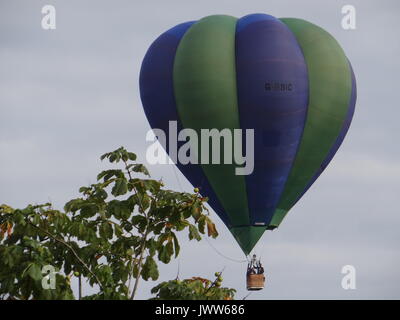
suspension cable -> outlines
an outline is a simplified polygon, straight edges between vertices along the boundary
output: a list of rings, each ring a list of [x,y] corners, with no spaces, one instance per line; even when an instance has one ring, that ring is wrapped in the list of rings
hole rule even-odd
[[[211,243],[207,237],[204,237],[206,240],[209,246],[219,255],[225,259],[232,261],[232,262],[241,263],[249,262],[248,258],[246,255],[246,260],[240,260],[232,258],[229,257],[223,254],[216,248]],[[176,171],[175,164],[172,165],[174,173],[174,174],[181,192],[184,192],[178,175]]]

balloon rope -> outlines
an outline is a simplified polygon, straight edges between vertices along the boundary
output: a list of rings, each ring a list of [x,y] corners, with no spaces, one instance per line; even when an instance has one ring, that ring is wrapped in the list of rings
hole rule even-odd
[[[224,258],[233,262],[240,263],[248,262],[247,258],[246,256],[246,260],[239,260],[231,258],[223,254],[213,246],[207,237],[205,237],[205,238],[207,242],[214,251],[219,255]]]
[[[252,291],[246,295],[242,300],[245,300],[254,292]]]
[[[179,179],[178,175],[176,171],[176,165],[174,164],[172,164],[174,174],[175,174],[176,179],[178,183],[178,185],[180,189],[181,192],[183,192],[183,189]]]
[[[233,262],[240,263],[248,262],[248,260],[246,256],[246,260],[239,260],[231,258],[223,254],[214,247],[211,243],[207,237],[205,237],[206,240],[210,247],[219,255],[224,258]],[[183,189],[179,179],[178,175],[176,171],[175,165],[176,164],[172,165],[175,176],[179,187],[181,192],[183,192]]]

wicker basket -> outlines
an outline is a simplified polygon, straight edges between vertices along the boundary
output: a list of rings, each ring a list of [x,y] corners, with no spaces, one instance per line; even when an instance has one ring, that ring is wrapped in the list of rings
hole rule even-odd
[[[247,277],[247,290],[252,291],[261,290],[264,288],[265,278],[264,274],[248,274]]]

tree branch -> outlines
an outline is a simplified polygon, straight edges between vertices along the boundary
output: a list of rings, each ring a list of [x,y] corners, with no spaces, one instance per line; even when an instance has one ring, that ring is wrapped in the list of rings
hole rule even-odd
[[[58,238],[46,230],[38,226],[37,226],[30,221],[28,221],[28,223],[42,232],[46,234],[53,239],[67,247],[73,254],[75,257],[81,264],[96,280],[98,284],[102,290],[104,289],[102,284],[98,277],[97,276],[87,265],[79,256],[72,246],[63,240]]]
[[[143,255],[145,250],[145,246],[147,238],[148,232],[148,226],[147,224],[145,233],[143,236],[143,240],[140,253],[138,265],[138,271],[136,277],[134,286],[130,299],[133,300],[135,296],[138,286],[140,277],[141,275],[141,271],[143,259]]]
[[[78,291],[79,289],[78,293],[79,291],[79,300],[83,299],[82,298],[82,283],[81,274],[79,274],[78,283],[79,287]]]
[[[134,286],[130,299],[133,300],[135,296],[138,287],[139,281],[141,275],[141,271],[143,259],[143,255],[145,250],[145,246],[147,238],[149,224],[148,217],[142,205],[142,203],[140,197],[139,197],[137,189],[133,183],[132,186],[135,193],[138,197],[139,212],[140,212],[146,217],[147,221],[147,225],[144,233],[143,234],[143,240],[140,253],[138,265],[138,271],[136,277]],[[130,180],[131,182],[133,179],[131,173],[128,167],[127,161],[123,160],[126,169]]]

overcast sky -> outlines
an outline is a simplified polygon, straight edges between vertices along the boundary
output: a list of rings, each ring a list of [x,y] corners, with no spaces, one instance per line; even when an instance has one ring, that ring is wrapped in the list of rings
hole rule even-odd
[[[399,35],[400,1],[293,1],[219,0],[77,1],[32,1],[0,0],[0,201],[16,207],[51,201],[60,209],[68,199],[78,196],[78,187],[95,182],[96,174],[104,168],[98,156],[122,145],[137,153],[142,161],[148,144],[144,139],[149,127],[141,105],[138,88],[138,75],[142,59],[149,45],[160,33],[181,22],[198,19],[211,14],[227,14],[239,17],[251,13],[266,13],[279,17],[295,17],[305,19],[324,28],[338,40],[352,63],[357,79],[358,97],[354,119],[347,137],[331,165],[285,219],[280,228],[272,232],[266,232],[256,248],[266,266],[267,282],[265,290],[251,294],[250,299],[309,299],[400,298],[400,240],[399,183],[400,179],[399,110],[400,39]],[[233,262],[218,255],[207,241],[189,243],[184,236],[180,258],[180,277],[202,276],[210,279],[215,272],[224,268],[224,284],[238,289],[237,299],[245,297],[245,264]],[[240,260],[244,259],[242,252],[218,217],[212,213],[222,236],[209,242],[227,257]],[[192,187],[178,171],[178,181],[171,165],[148,166],[154,178],[163,178],[166,185],[177,190],[192,191]],[[48,3],[56,7],[57,29],[49,31],[41,28],[41,8]],[[356,30],[344,30],[341,26],[341,7],[350,3],[356,7]],[[343,290],[341,286],[341,267],[349,264],[356,268],[356,290]],[[160,281],[176,277],[179,264],[177,260],[166,266],[162,266]],[[148,298],[155,283],[143,281],[139,298]]]

